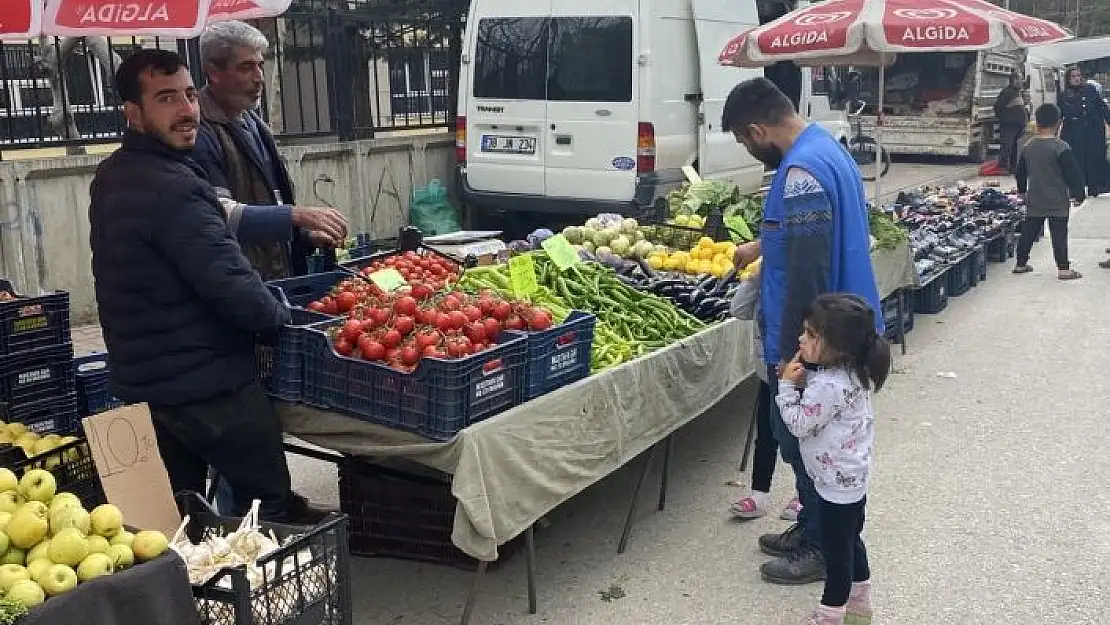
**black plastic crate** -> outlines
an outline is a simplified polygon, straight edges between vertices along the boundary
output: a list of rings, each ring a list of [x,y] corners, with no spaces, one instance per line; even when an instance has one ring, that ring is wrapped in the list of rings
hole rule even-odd
[[[0,301],[0,355],[10,355],[48,347],[53,347],[67,344],[71,341],[70,326],[70,301],[68,292],[59,291],[36,297],[28,297],[17,294],[9,281],[0,279],[0,294],[5,293],[13,295],[14,299]]]
[[[953,265],[952,265],[948,272],[948,297],[957,297],[961,296],[970,290],[972,286],[972,280],[974,260],[972,255],[967,255]]]
[[[291,308],[291,322],[280,329],[275,337],[267,341],[259,341],[256,345],[256,354],[260,379],[270,395],[285,401],[299,401],[303,395],[304,373],[303,328],[313,324],[331,320],[331,316],[298,308]]]
[[[55,433],[70,434],[78,429],[80,417],[77,392],[71,392],[63,396],[26,403],[0,403],[0,420],[12,423],[21,423],[29,429],[40,434]]]
[[[12,469],[18,475],[22,475],[25,471],[37,468],[47,470],[54,476],[57,483],[57,492],[71,492],[81,500],[83,506],[90,510],[98,505],[107,503],[95,464],[87,440],[82,438],[49,451],[27,459],[20,448],[7,446],[0,448],[0,466]]]
[[[973,287],[978,285],[981,282],[986,281],[988,272],[988,267],[987,252],[984,246],[976,247],[972,254],[972,269],[971,278]]]
[[[496,348],[458,360],[422,359],[413,373],[405,373],[380,364],[339,355],[334,350],[327,330],[343,322],[333,321],[306,328],[304,402],[322,408],[341,411],[376,424],[408,430],[434,440],[449,440],[465,427],[522,402],[525,358],[527,346],[523,336],[507,332],[503,333]]]
[[[324,296],[343,280],[351,276],[347,273],[339,270],[271,281],[266,284],[278,299],[293,308],[302,308],[311,302]]]
[[[353,555],[402,559],[450,566],[475,571],[478,561],[456,547],[451,540],[457,503],[451,492],[451,475],[416,466],[400,469],[371,464],[347,457],[339,465],[339,487],[341,511],[350,518],[350,548]],[[491,567],[504,563],[520,548],[520,537],[500,547],[500,557]]]
[[[948,274],[951,269],[946,269],[929,277],[914,293],[914,312],[918,314],[938,314],[946,308],[948,303]]]
[[[914,309],[911,292],[904,290],[899,290],[889,296],[881,302],[885,328],[885,336],[890,342],[898,343],[899,306],[901,302],[901,322],[904,334],[908,334],[913,330],[915,322]]]
[[[590,361],[597,316],[583,311],[572,311],[564,323],[541,332],[527,334],[527,351],[525,371],[525,386],[524,399],[529,400],[587,377],[590,372]]]
[[[332,515],[316,527],[294,526],[262,522],[259,529],[267,534],[272,533],[280,542],[291,538],[289,543],[270,554],[259,559],[257,565],[262,574],[262,582],[252,588],[244,566],[222,570],[205,584],[191,586],[202,625],[352,625],[352,611],[347,516]],[[210,536],[227,535],[239,528],[242,519],[219,516],[198,493],[184,492],[176,496],[181,515],[190,517],[186,532],[192,542],[197,543]]]
[[[75,380],[72,365],[72,347],[69,343],[60,346],[40,348],[29,352],[0,357],[0,402],[17,405],[61,397],[75,391]]]
[[[78,413],[83,416],[89,416],[123,406],[126,403],[112,396],[108,390],[108,383],[109,367],[106,352],[96,352],[73,358],[73,366],[77,393]]]

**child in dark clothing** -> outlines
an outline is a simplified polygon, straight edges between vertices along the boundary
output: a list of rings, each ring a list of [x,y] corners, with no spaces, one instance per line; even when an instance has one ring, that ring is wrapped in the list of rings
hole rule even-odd
[[[1035,238],[1043,230],[1045,219],[1049,224],[1052,246],[1060,280],[1074,280],[1082,277],[1080,273],[1071,268],[1068,253],[1068,222],[1072,202],[1079,204],[1086,200],[1083,177],[1070,145],[1057,137],[1061,119],[1059,108],[1053,104],[1044,104],[1037,108],[1035,115],[1037,131],[1022,150],[1015,173],[1019,192],[1024,194],[1027,212],[1017,249],[1017,263],[1012,273],[1021,274],[1034,271],[1028,263],[1031,248]]]

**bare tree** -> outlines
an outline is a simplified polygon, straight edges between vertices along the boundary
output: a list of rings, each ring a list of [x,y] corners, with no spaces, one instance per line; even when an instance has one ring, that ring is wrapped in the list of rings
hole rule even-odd
[[[48,120],[51,129],[64,139],[80,139],[81,135],[77,126],[64,77],[65,64],[81,44],[109,74],[121,61],[120,57],[112,50],[106,37],[66,37],[57,39],[41,36],[38,45],[39,51],[34,60],[34,66],[38,74],[46,78],[50,84],[53,104]],[[71,145],[66,147],[68,155],[84,155],[86,151],[83,145]]]

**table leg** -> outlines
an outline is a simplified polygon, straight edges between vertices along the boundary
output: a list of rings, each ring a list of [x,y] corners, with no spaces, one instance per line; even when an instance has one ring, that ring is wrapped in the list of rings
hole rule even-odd
[[[905,325],[904,319],[906,302],[906,291],[903,289],[899,291],[898,304],[898,322],[897,335],[900,343],[901,353],[904,356],[907,352]]]
[[[631,501],[618,547],[618,554],[625,553],[630,532],[635,516],[639,495],[651,466],[657,448],[653,446],[646,455],[644,465],[633,492]]]
[[[529,609],[529,614],[536,614],[538,610],[537,603],[536,573],[535,566],[535,548],[534,525],[530,525],[525,531],[526,559]]]
[[[477,595],[488,566],[488,563],[484,561],[479,561],[478,569],[474,575],[471,589],[467,597],[460,623],[460,625],[469,625],[470,621],[476,602]]]
[[[666,499],[669,482],[669,475],[671,458],[673,453],[673,443],[674,433],[667,437],[663,443],[664,447],[664,451],[662,471],[660,491],[657,509],[662,512],[666,507]]]
[[[759,404],[757,399],[752,408],[749,426],[746,436],[746,440],[742,455],[739,471],[742,473],[746,471],[750,456],[754,439],[757,429],[757,425]]]

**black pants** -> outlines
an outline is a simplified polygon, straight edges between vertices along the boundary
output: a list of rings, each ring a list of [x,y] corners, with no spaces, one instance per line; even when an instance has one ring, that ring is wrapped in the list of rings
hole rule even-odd
[[[1000,125],[1000,151],[998,159],[998,165],[1002,168],[1011,172],[1016,169],[1019,152],[1018,147],[1019,142],[1025,131],[1026,127],[1024,124],[1004,123]]]
[[[1069,217],[1036,217],[1028,216],[1024,221],[1016,253],[1018,266],[1023,266],[1028,263],[1030,252],[1035,239],[1044,230],[1044,223],[1047,219],[1050,233],[1054,259],[1059,270],[1067,270],[1071,267],[1068,255],[1068,231]]]
[[[773,475],[775,470],[778,451],[778,443],[775,438],[771,423],[771,388],[768,384],[761,381],[757,397],[756,412],[756,436],[754,447],[752,469],[752,491],[770,492]]]
[[[861,501],[851,504],[835,504],[821,499],[822,510],[821,517],[822,547],[826,560],[826,579],[821,604],[831,607],[839,607],[846,604],[850,594],[852,583],[868,581],[870,576],[867,554],[861,535],[865,520],[866,496]]]
[[[207,401],[181,406],[150,406],[159,448],[174,492],[188,490],[204,494],[208,467],[212,466],[227,480],[235,495],[235,517],[245,514],[254,499],[261,500],[260,513],[264,520],[279,522],[286,520],[291,496],[291,482],[285,455],[280,424],[269,398],[256,381],[237,391]]]

